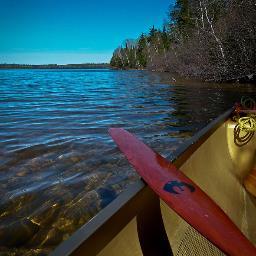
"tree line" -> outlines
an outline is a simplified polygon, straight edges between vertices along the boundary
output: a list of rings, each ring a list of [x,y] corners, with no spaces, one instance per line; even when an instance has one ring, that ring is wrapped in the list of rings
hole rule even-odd
[[[109,64],[107,63],[93,63],[75,64],[62,64],[64,65],[56,64],[44,64],[40,65],[24,64],[10,64],[2,63],[4,64],[0,64],[0,69],[90,69],[105,68],[109,68]]]
[[[118,47],[114,52],[110,64],[114,67],[124,69],[128,68],[145,69],[170,72],[174,75],[211,81],[223,81],[248,80],[255,81],[256,67],[256,0],[176,0],[176,4],[169,9],[167,19],[162,29],[151,28],[148,33],[143,33],[137,40],[125,40],[122,46]]]

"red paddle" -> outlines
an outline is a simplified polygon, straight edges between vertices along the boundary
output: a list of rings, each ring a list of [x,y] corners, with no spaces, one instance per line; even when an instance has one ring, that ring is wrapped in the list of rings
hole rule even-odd
[[[241,232],[236,226],[217,204],[191,180],[180,171],[171,163],[148,147],[134,136],[123,129],[117,128],[111,128],[109,132],[111,136],[121,150],[139,174],[145,181],[158,195],[163,201],[193,227],[221,250],[229,255],[240,256],[242,255],[251,256],[256,256],[256,249],[252,244]]]

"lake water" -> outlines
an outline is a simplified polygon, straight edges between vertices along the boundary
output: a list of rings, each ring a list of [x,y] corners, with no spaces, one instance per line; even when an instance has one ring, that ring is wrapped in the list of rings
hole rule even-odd
[[[256,91],[250,86],[202,84],[195,82],[191,84],[173,83],[170,75],[140,71],[88,70],[0,70],[0,242],[0,250],[8,255],[45,255],[103,208],[131,183],[139,178],[118,150],[106,131],[111,127],[123,127],[134,133],[163,155],[168,156],[185,140],[240,99],[242,95],[249,95]]]

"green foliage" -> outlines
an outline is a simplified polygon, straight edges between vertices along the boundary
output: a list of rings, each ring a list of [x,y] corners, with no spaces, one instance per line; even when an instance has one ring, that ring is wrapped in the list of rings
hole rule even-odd
[[[176,26],[179,27],[188,26],[186,25],[190,23],[189,7],[188,2],[188,0],[177,0],[175,5],[173,9],[171,10],[170,15],[170,22]]]
[[[140,37],[139,36],[137,51],[137,60],[138,66],[142,68],[146,67],[147,63],[147,54],[146,50],[147,44],[147,37],[142,33]]]
[[[134,68],[141,69],[146,67],[148,63],[151,52],[163,53],[164,51],[169,49],[170,45],[170,41],[169,36],[165,28],[162,30],[158,30],[153,26],[149,31],[149,33],[147,34],[142,33],[140,37],[136,41],[133,45],[128,39],[123,46],[118,48],[114,52],[110,63],[111,66],[123,69],[128,68]]]

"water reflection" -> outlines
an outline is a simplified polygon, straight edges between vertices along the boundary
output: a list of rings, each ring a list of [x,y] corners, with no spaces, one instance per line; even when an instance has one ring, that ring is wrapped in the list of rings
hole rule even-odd
[[[192,85],[172,84],[169,75],[138,71],[81,70],[0,70],[0,190],[1,194],[0,207],[0,250],[10,255],[23,255],[46,254],[109,203],[129,184],[138,178],[134,171],[128,166],[127,162],[117,149],[107,133],[108,127],[123,127],[135,133],[162,155],[167,156],[186,139],[228,108],[242,95],[251,94],[253,89],[249,86],[237,87],[231,90],[229,86],[196,83]]]

